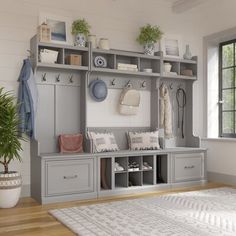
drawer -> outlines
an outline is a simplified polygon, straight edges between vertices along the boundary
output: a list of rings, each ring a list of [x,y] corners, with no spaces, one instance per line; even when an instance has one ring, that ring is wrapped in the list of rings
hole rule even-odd
[[[55,195],[69,194],[78,193],[86,193],[94,191],[94,159],[84,159],[82,160],[75,160],[51,161],[47,162],[46,167],[47,174],[46,181],[46,196]]]
[[[203,178],[204,176],[204,153],[193,153],[189,154],[175,154],[174,157],[174,180],[175,182],[193,180],[198,180]]]

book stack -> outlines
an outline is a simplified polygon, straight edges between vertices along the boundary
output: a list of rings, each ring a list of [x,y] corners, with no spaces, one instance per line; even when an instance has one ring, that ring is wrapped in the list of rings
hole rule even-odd
[[[137,65],[133,64],[118,63],[117,65],[117,69],[120,70],[134,71],[137,72],[138,70],[138,69]]]

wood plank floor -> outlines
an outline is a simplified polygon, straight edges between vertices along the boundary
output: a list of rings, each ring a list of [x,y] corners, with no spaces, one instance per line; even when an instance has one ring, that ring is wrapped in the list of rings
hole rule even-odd
[[[103,198],[98,200],[94,200],[78,201],[61,203],[44,205],[40,205],[31,198],[22,198],[19,203],[15,208],[9,209],[0,209],[0,236],[65,236],[69,236],[74,235],[71,231],[57,221],[50,215],[47,213],[49,209],[62,208],[82,205],[86,205],[120,200],[136,198],[140,198],[150,196],[167,194],[168,193],[190,191],[213,188],[222,187],[226,187],[227,185],[220,184],[214,183],[209,183],[204,185],[177,189],[161,191],[149,193],[133,195],[120,196],[109,198]]]

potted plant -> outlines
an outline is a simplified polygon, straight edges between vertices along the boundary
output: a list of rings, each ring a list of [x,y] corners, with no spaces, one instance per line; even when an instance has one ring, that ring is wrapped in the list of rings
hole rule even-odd
[[[149,24],[146,25],[140,28],[140,33],[138,37],[137,36],[137,41],[142,45],[144,46],[144,54],[150,55],[154,55],[154,48],[155,50],[154,44],[158,42],[161,38],[163,34],[163,33],[159,28],[158,26],[152,26]]]
[[[12,207],[16,205],[18,201],[20,196],[21,188],[22,181],[21,176],[18,172],[14,171],[9,171],[9,165],[12,160],[16,160],[21,161],[21,157],[19,153],[22,149],[21,142],[23,139],[18,132],[18,128],[20,121],[17,110],[19,105],[15,103],[15,97],[11,93],[3,91],[3,88],[0,88],[0,162],[3,166],[3,170],[0,174],[0,208],[8,208]]]
[[[86,39],[90,31],[90,26],[85,19],[79,19],[75,21],[74,21],[72,25],[72,33],[75,37],[75,45],[78,46],[85,47],[86,45]]]

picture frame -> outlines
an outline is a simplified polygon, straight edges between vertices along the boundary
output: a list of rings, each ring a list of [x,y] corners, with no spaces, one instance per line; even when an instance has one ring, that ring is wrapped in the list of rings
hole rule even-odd
[[[183,53],[182,50],[182,41],[181,36],[177,35],[164,35],[161,40],[160,44],[160,48],[163,53],[164,58],[165,57],[176,58],[182,58]]]
[[[43,24],[41,23],[46,23],[51,29],[51,41],[49,42],[54,43],[61,44],[72,45],[73,44],[71,30],[72,24],[72,20],[70,17],[60,16],[59,16],[44,12],[41,12],[39,15],[39,25]]]

